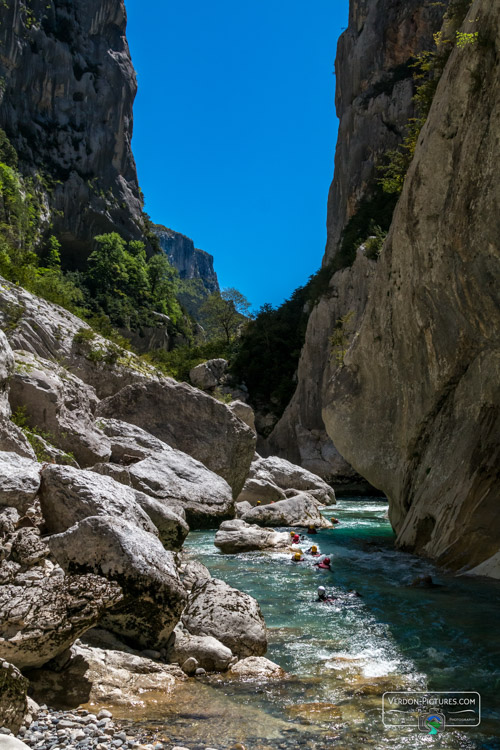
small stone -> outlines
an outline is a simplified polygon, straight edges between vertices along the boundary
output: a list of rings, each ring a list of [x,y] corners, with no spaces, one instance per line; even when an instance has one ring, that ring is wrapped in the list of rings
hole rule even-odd
[[[0,727],[0,734],[7,735],[8,735],[12,734],[10,730],[8,728],[4,727]]]
[[[112,714],[109,710],[102,709],[97,715],[97,719],[101,720],[102,719],[110,719],[112,718]]]
[[[79,730],[74,736],[74,738],[76,741],[80,741],[85,739],[86,738],[86,734],[83,730]]]
[[[116,739],[119,739],[126,743],[127,739],[127,736],[125,732],[123,731],[121,732],[120,732],[115,735]]]
[[[199,666],[199,662],[193,657],[188,657],[182,665],[182,670],[188,675],[193,675],[196,671]]]
[[[206,670],[204,668],[200,667],[196,669],[195,674],[196,675],[202,675],[206,674]]]
[[[120,747],[124,744],[122,739],[114,739],[111,744],[115,747]]]

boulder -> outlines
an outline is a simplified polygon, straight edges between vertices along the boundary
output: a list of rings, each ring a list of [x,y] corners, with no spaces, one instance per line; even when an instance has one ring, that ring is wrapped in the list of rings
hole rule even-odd
[[[16,508],[22,515],[32,503],[38,492],[40,485],[40,465],[31,459],[20,456],[16,453],[0,451],[0,506],[10,506]]]
[[[235,504],[235,518],[242,518],[245,513],[251,510],[253,506],[247,501],[243,501]]]
[[[169,661],[184,665],[187,659],[194,658],[198,666],[209,672],[226,670],[233,658],[232,650],[212,636],[200,636],[191,634],[179,623],[174,630],[167,651],[167,657]]]
[[[220,358],[209,360],[198,365],[190,370],[189,375],[191,382],[194,386],[203,390],[208,390],[213,389],[219,385],[223,379],[228,367],[227,360]]]
[[[99,398],[107,397],[129,384],[157,378],[159,372],[138,357],[97,334],[79,318],[56,304],[51,303],[0,277],[1,288],[0,301],[0,326],[8,330],[8,339],[13,349],[24,350],[41,358],[61,362],[68,370],[86,383],[94,387]]]
[[[99,461],[109,460],[111,451],[108,439],[94,424],[94,414],[98,401],[95,390],[60,365],[27,352],[16,352],[16,367],[11,379],[9,397],[13,411],[21,410],[26,417],[28,426],[36,429],[46,435],[49,442],[66,452],[72,454],[81,466],[90,466]]]
[[[89,470],[78,470],[68,466],[50,465],[43,470],[40,500],[46,531],[52,534],[65,531],[79,521],[91,516],[113,516],[126,519],[137,526],[153,533],[157,533],[154,525],[145,511],[139,505],[136,491],[119,483],[108,477],[101,476]]]
[[[25,743],[11,735],[0,735],[0,750],[30,750],[30,746],[25,744]]]
[[[61,568],[45,560],[42,564],[36,565],[24,572],[19,564],[12,565],[10,581],[0,586],[0,658],[4,658],[21,669],[41,666],[65,650],[82,634],[97,623],[105,610],[120,601],[122,594],[119,586],[97,575],[65,575]],[[8,563],[3,562],[1,568],[5,567]]]
[[[18,732],[23,722],[24,717],[27,711],[27,697],[28,681],[15,666],[5,661],[0,661],[0,727],[5,727],[14,733]]]
[[[267,647],[266,625],[258,602],[252,597],[217,579],[211,579],[200,583],[194,587],[182,616],[182,623],[191,634],[203,636],[208,635],[218,639],[236,655],[241,658],[255,655],[259,656],[265,654]]]
[[[272,526],[303,527],[314,526],[318,528],[332,528],[332,523],[322,516],[318,508],[317,500],[306,493],[300,493],[294,496],[272,504],[254,507],[242,516],[244,521],[262,526]]]
[[[6,451],[18,453],[20,455],[35,459],[35,455],[24,434],[10,419],[11,411],[8,397],[9,381],[14,371],[15,364],[14,355],[4,332],[0,328],[0,451]]]
[[[110,436],[113,459],[122,463],[97,465],[94,470],[133,487],[156,498],[162,503],[177,510],[183,507],[189,524],[193,528],[212,527],[225,518],[231,517],[234,513],[234,504],[231,489],[225,480],[208,469],[199,461],[187,454],[173,448],[150,435],[140,428],[117,420],[101,420],[102,428]]]
[[[189,385],[166,378],[160,382],[156,381],[128,386],[115,395],[102,401],[98,409],[99,416],[120,419],[143,428],[164,442],[202,462],[207,468],[223,477],[229,484],[235,498],[240,493],[248,472],[255,448],[256,437],[252,430],[232,413],[228,406]]]
[[[230,679],[255,680],[261,681],[268,680],[279,680],[283,679],[287,676],[285,671],[277,664],[264,657],[251,656],[240,660],[232,666],[227,675]]]
[[[109,705],[137,706],[142,704],[146,694],[151,691],[160,692],[166,696],[172,694],[176,686],[187,679],[179,667],[160,663],[131,653],[110,649],[95,648],[77,641],[70,650],[49,667],[29,671],[30,691],[38,701],[74,708],[87,703],[95,704],[102,703]]]
[[[256,433],[255,420],[255,414],[253,408],[248,404],[241,400],[237,399],[229,403],[229,407],[234,414],[246,424]]]
[[[290,538],[287,532],[277,532],[272,529],[263,528],[257,525],[251,525],[240,519],[234,519],[222,523],[215,536],[214,545],[220,549],[222,553],[231,554],[255,550],[261,550],[283,548],[289,547],[290,543]]]
[[[309,471],[286,460],[275,456],[263,458],[256,454],[255,458],[250,467],[249,474],[238,500],[250,502],[254,506],[258,500],[265,502],[276,501],[284,498],[286,494],[293,492],[312,492],[323,505],[331,505],[335,503],[335,492],[323,479]]]
[[[47,542],[54,557],[65,570],[100,574],[120,585],[123,591],[123,601],[102,619],[102,625],[118,635],[134,647],[161,649],[166,643],[185,605],[186,595],[178,575],[173,554],[165,549],[157,537],[123,518],[107,516],[94,516],[81,521],[63,533],[48,537]]]
[[[212,577],[208,568],[196,559],[188,559],[183,561],[179,569],[184,587],[189,591],[190,591],[198,584],[212,578]]]

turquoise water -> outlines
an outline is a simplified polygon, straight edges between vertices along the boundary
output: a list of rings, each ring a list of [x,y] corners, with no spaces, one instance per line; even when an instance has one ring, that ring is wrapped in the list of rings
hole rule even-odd
[[[333,572],[315,570],[311,560],[300,564],[291,563],[289,554],[255,552],[236,556],[220,554],[213,545],[214,531],[191,532],[186,545],[189,552],[207,566],[213,575],[258,598],[269,629],[268,658],[280,664],[292,677],[287,682],[262,684],[218,682],[201,686],[199,728],[182,729],[173,715],[169,721],[171,730],[189,748],[203,747],[211,738],[215,747],[230,748],[235,741],[243,742],[248,750],[264,748],[393,748],[500,748],[500,586],[493,582],[445,575],[426,561],[393,549],[393,533],[386,518],[387,504],[379,498],[341,499],[335,507],[325,511],[325,516],[336,515],[342,523],[333,530],[325,530],[310,539],[333,558]],[[432,738],[410,729],[384,728],[381,719],[381,696],[386,690],[476,690],[482,694],[483,721],[479,729],[451,730]],[[431,574],[440,587],[426,590],[407,587],[417,575]],[[333,606],[315,603],[316,589],[322,583],[338,598]],[[202,713],[204,704],[215,707],[211,716]],[[236,732],[234,717],[239,715],[241,732]],[[354,588],[362,597],[348,592]]]

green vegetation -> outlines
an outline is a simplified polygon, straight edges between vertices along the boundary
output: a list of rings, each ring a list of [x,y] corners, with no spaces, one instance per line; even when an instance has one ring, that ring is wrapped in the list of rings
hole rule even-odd
[[[228,346],[234,340],[249,314],[250,305],[247,299],[236,288],[228,288],[209,295],[200,309],[202,321],[211,339],[223,339]]]
[[[355,312],[351,311],[349,313],[337,319],[334,331],[330,338],[331,356],[335,358],[336,362],[339,367],[343,365],[345,355],[347,351],[350,341],[347,331],[348,325]]]
[[[386,234],[389,229],[398,196],[392,191],[385,191],[381,185],[376,183],[371,192],[360,203],[355,214],[351,217],[343,231],[340,248],[334,259],[335,265],[339,267],[351,266],[355,259],[357,249],[369,239],[374,236],[378,239],[374,248],[372,243],[369,257],[376,260]],[[378,241],[382,238],[379,249]],[[335,266],[334,270],[339,270]]]
[[[50,433],[29,425],[26,407],[22,406],[17,409],[11,416],[11,420],[22,430],[31,446],[36,456],[37,461],[41,463],[54,461],[47,449],[49,447],[55,447],[57,439]],[[57,461],[62,464],[71,464],[77,461],[71,452],[67,452],[56,449],[62,454]]]
[[[236,354],[239,342],[234,342],[229,345],[223,340],[214,340],[181,346],[168,351],[162,350],[156,350],[143,355],[142,359],[160,370],[165,374],[180,381],[189,381],[189,371],[197,365],[209,359],[218,358],[232,359]]]
[[[406,175],[414,155],[419,135],[429,113],[438,84],[450,55],[455,45],[461,49],[477,42],[479,38],[479,32],[462,32],[456,27],[462,24],[473,0],[451,0],[444,18],[447,23],[447,33],[451,37],[446,39],[442,31],[434,35],[435,49],[421,52],[415,59],[411,66],[414,70],[413,76],[416,87],[414,99],[417,116],[409,120],[403,141],[399,148],[387,153],[387,161],[380,169],[382,175],[380,183],[385,193],[398,195],[401,193]]]

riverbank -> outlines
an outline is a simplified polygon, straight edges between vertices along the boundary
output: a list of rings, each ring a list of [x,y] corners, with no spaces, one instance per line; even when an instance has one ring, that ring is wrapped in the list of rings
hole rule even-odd
[[[312,560],[294,565],[288,553],[247,553],[239,555],[221,555],[213,545],[214,531],[192,531],[185,545],[190,555],[206,565],[212,574],[258,599],[268,624],[269,648],[266,656],[284,668],[288,676],[280,681],[234,681],[223,675],[204,676],[181,683],[170,698],[152,692],[141,695],[136,706],[110,706],[118,733],[125,732],[124,747],[133,747],[135,743],[162,743],[165,750],[181,745],[189,750],[228,750],[239,742],[248,750],[287,750],[298,746],[316,750],[379,747],[399,749],[428,747],[427,736],[384,728],[381,722],[381,695],[387,690],[477,690],[482,694],[483,722],[479,728],[461,732],[449,732],[433,741],[435,747],[468,750],[500,748],[500,715],[497,696],[500,685],[500,635],[491,628],[500,613],[500,587],[493,581],[448,576],[426,561],[393,549],[393,534],[386,517],[387,503],[379,498],[340,499],[336,506],[322,512],[340,518],[340,526],[319,532],[313,541],[333,558],[332,572],[316,570]],[[321,583],[338,598],[332,606],[315,603],[316,589]],[[429,590],[410,588],[412,579],[429,574],[440,586]],[[96,714],[101,708],[84,706]]]

